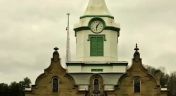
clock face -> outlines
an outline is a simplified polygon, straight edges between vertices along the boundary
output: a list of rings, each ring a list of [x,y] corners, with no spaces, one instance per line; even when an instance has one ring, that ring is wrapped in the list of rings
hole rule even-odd
[[[98,33],[102,32],[104,28],[104,24],[103,21],[99,20],[95,20],[90,23],[90,28],[92,32]]]

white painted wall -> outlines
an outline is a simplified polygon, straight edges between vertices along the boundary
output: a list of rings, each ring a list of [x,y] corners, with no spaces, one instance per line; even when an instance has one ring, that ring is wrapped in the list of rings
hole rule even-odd
[[[80,61],[118,61],[118,57],[117,53],[118,54],[117,50],[119,49],[117,48],[118,42],[118,34],[119,36],[118,32],[117,32],[110,30],[105,30],[101,33],[99,34],[101,35],[105,35],[106,41],[104,41],[104,56],[90,56],[90,41],[88,41],[89,37],[89,35],[99,35],[97,34],[96,34],[89,30],[82,30],[84,31],[80,31],[76,33],[76,52],[77,60]],[[75,24],[75,28],[81,27],[84,26],[88,26],[88,25],[90,21],[93,17],[89,17],[81,19],[80,18],[80,22],[76,25]],[[107,27],[108,26],[113,26],[117,28],[119,28],[119,25],[114,22],[114,19],[106,17],[102,17],[102,18],[105,22]]]
[[[105,35],[106,42],[105,40],[104,43],[104,56],[90,56],[90,41],[88,41],[89,37],[89,35],[98,35],[92,32],[87,30],[88,31],[81,31],[77,33],[77,37],[76,52],[77,60],[80,61],[119,61],[117,60],[118,58],[117,52],[118,48],[117,50],[118,38],[118,32],[105,30],[101,33],[99,34],[104,35]]]
[[[82,66],[67,66],[67,69],[68,73],[75,73],[83,71],[82,70]]]
[[[112,70],[114,71],[112,72],[117,72],[122,73],[126,72],[127,68],[127,66],[123,67],[125,66],[113,66]]]
[[[126,66],[106,66],[106,64],[105,64],[101,66],[100,66],[93,64],[92,66],[88,65],[90,66],[76,66],[78,65],[74,66],[68,66],[67,69],[68,73],[125,73],[126,71]],[[91,72],[92,69],[101,69],[104,71],[102,72]]]
[[[121,74],[116,74],[110,73],[112,74],[99,74],[102,76],[103,80],[104,88],[106,91],[110,91],[114,90],[114,86],[118,84],[119,78],[123,75]],[[87,89],[90,84],[90,80],[91,76],[95,75],[93,74],[70,74],[74,79],[75,80],[75,84],[78,85],[79,91],[82,91],[86,89],[87,91]]]

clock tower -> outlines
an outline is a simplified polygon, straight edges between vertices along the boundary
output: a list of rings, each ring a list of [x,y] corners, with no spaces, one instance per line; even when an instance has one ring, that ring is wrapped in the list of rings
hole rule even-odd
[[[90,0],[87,8],[84,14],[80,18],[80,20],[78,24],[75,24],[74,31],[75,31],[76,41],[76,50],[77,60],[80,61],[97,61],[106,62],[117,61],[118,59],[117,50],[118,40],[120,28],[118,23],[115,23],[114,17],[111,15],[107,8],[106,4],[104,0]]]
[[[114,17],[110,14],[106,5],[105,0],[89,0],[89,2],[84,14],[80,17],[80,21],[76,24],[75,24],[74,28],[76,40],[76,52],[77,60],[75,61],[71,61],[67,62],[67,70],[68,74],[72,76],[79,91],[87,91],[89,95],[90,96],[94,96],[94,94],[100,94],[95,96],[98,96],[106,93],[103,92],[113,91],[115,90],[114,86],[116,86],[121,75],[125,73],[128,63],[124,61],[118,61],[117,49],[120,28],[118,23],[115,23]]]

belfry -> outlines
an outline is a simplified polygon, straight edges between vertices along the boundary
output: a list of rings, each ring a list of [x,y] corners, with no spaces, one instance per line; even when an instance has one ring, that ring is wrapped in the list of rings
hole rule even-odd
[[[26,96],[167,96],[167,90],[161,90],[160,84],[158,80],[154,76],[150,75],[142,64],[142,60],[140,57],[139,49],[137,45],[136,46],[133,59],[132,60],[132,65],[128,70],[128,62],[118,60],[118,39],[120,35],[120,29],[119,22],[115,22],[114,17],[110,13],[106,5],[105,0],[89,0],[88,5],[84,13],[80,18],[79,22],[75,24],[74,29],[76,41],[76,60],[68,60],[66,63],[67,68],[65,69],[61,66],[59,53],[58,48],[54,48],[53,56],[51,60],[51,64],[44,71],[36,80],[35,85],[32,86],[31,90],[26,90]]]

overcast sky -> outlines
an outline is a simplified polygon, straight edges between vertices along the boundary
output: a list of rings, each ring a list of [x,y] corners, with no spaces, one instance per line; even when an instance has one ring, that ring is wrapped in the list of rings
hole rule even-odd
[[[73,29],[73,25],[79,21],[79,17],[83,14],[89,0],[0,0],[0,82],[9,83],[13,81],[18,81],[22,80],[26,76],[31,79],[33,84],[38,75],[42,74],[44,69],[48,67],[50,63],[50,58],[52,57],[53,49],[57,45],[60,49],[60,53],[63,66],[65,59],[66,33],[65,28],[66,30],[67,20],[66,13],[69,12],[71,13],[71,24],[70,22],[71,29]],[[176,71],[176,15],[176,0],[106,0],[109,10],[114,17],[116,22],[120,23],[121,27],[119,42],[118,46],[119,46],[118,53],[120,61],[128,61],[131,65],[131,59],[133,55],[134,51],[135,43],[138,43],[139,45],[141,56],[143,60],[143,64],[153,66],[157,68],[164,67],[166,72],[170,73]],[[75,59],[75,41],[74,32],[75,31],[71,30],[71,44],[72,58]]]

